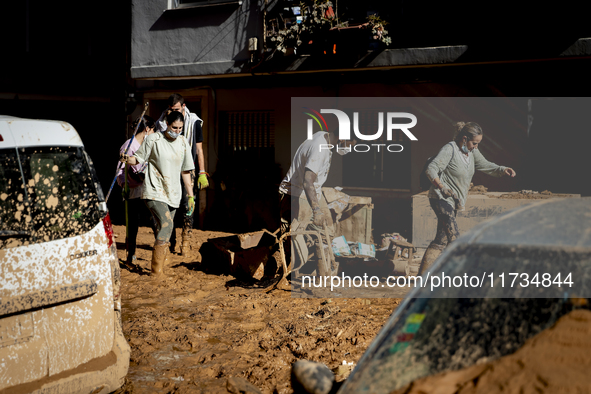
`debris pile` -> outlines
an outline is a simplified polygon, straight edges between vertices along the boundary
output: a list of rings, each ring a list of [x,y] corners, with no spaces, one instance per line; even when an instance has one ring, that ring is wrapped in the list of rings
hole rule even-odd
[[[477,185],[475,186],[472,182],[470,185],[469,194],[486,194],[488,190],[488,188],[482,185]]]
[[[532,190],[520,190],[522,191],[511,193],[506,193],[499,196],[497,198],[510,199],[540,199],[557,198],[561,198],[572,197],[575,195],[563,194],[557,194],[547,190],[540,192]]]

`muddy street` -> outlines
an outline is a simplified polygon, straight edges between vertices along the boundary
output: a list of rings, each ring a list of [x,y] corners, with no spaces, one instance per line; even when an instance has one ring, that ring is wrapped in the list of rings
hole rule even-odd
[[[343,381],[401,299],[293,299],[289,291],[277,290],[267,293],[242,285],[231,276],[206,272],[198,248],[209,239],[229,235],[225,233],[194,230],[191,255],[185,258],[175,253],[163,279],[154,279],[149,272],[153,236],[149,228],[142,227],[138,236],[137,270],[121,269],[123,330],[131,349],[131,360],[126,382],[120,393],[176,392],[183,393],[227,393],[227,379],[234,377],[243,378],[255,386],[263,393],[292,393],[289,378],[292,363],[300,359],[321,361],[335,372],[338,381]],[[114,226],[120,260],[125,258],[125,226]],[[351,365],[343,366],[343,361]]]

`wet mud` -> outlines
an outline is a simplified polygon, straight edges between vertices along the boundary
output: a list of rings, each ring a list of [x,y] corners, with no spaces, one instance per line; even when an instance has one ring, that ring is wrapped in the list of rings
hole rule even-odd
[[[223,273],[214,261],[203,261],[198,249],[210,239],[231,235],[227,233],[193,230],[191,245],[192,249],[188,256],[173,255],[162,279],[150,277],[151,246],[154,241],[151,229],[143,227],[139,230],[136,269],[123,268],[121,274],[122,317],[124,334],[131,347],[131,362],[125,385],[117,392],[128,393],[174,392],[179,393],[228,393],[227,380],[236,377],[245,379],[264,393],[292,393],[290,382],[291,364],[301,359],[323,362],[336,373],[338,382],[344,380],[353,367],[342,362],[355,364],[401,300],[392,298],[370,299],[317,298],[313,299],[292,298],[289,291],[277,290],[267,293]],[[125,261],[125,226],[114,226],[119,258]],[[180,240],[180,229],[176,233]]]
[[[554,327],[544,331],[533,337],[514,353],[491,362],[473,366],[458,371],[448,372],[420,379],[392,393],[392,394],[447,393],[500,393],[511,394],[552,392],[557,393],[588,393],[590,384],[588,374],[590,362],[589,351],[591,347],[591,310],[575,310],[559,319]]]

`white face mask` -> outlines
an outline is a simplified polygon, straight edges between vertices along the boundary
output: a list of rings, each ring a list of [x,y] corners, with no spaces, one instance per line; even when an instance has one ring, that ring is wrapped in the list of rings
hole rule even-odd
[[[339,142],[337,145],[337,153],[342,156],[346,155],[347,153],[351,152],[352,148],[353,147],[346,147],[344,142]]]
[[[169,136],[173,139],[179,138],[177,137],[181,134],[180,133],[176,133],[172,132],[173,131],[169,129],[170,130],[167,130],[168,137]]]
[[[468,154],[474,149],[468,149],[467,145],[468,141],[467,139],[465,136],[466,139],[461,148],[462,152],[466,154]]]
[[[174,140],[177,139],[183,130],[183,123],[181,120],[177,120],[168,125],[168,127],[166,131],[167,135]],[[174,132],[173,130],[177,130],[179,132]]]

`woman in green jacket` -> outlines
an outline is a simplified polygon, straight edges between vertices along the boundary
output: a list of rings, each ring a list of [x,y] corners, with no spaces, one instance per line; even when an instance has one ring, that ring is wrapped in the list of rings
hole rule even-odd
[[[428,193],[430,204],[437,217],[437,229],[436,236],[427,249],[422,260],[419,274],[424,274],[447,245],[459,236],[459,232],[456,220],[457,211],[464,209],[469,189],[475,170],[481,171],[489,175],[499,177],[506,175],[513,177],[517,174],[513,169],[487,161],[478,149],[483,137],[482,128],[475,122],[459,122],[455,124],[457,131],[454,140],[443,147],[427,168],[426,174],[432,184]]]

